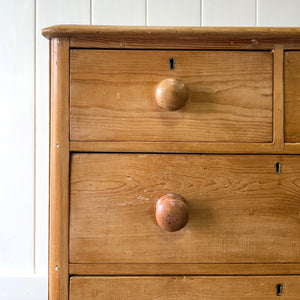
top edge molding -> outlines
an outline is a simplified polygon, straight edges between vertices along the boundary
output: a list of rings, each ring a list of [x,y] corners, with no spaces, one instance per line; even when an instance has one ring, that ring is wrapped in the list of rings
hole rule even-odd
[[[49,39],[57,37],[104,37],[116,37],[120,36],[125,37],[137,37],[145,39],[158,38],[170,38],[193,39],[245,39],[287,39],[300,40],[300,27],[165,27],[143,26],[109,26],[87,25],[56,25],[42,29],[43,36]]]

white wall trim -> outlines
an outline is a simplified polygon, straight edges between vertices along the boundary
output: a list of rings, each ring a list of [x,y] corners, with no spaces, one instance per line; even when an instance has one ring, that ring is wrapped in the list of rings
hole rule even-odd
[[[0,300],[47,300],[48,296],[47,277],[34,276],[22,277],[0,277]]]

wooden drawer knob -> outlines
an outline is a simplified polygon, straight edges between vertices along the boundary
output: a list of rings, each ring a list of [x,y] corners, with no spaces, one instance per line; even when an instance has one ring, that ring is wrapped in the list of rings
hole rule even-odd
[[[162,81],[157,85],[155,96],[158,106],[165,110],[170,111],[174,111],[179,109],[183,107],[188,99],[189,93],[188,89],[186,87],[182,82],[177,79],[173,78],[169,78]]]
[[[159,226],[164,230],[172,232],[177,231],[183,228],[187,224],[189,217],[189,211],[184,199],[184,198],[179,195],[171,193],[173,194],[168,194],[164,195],[157,201],[156,206],[156,219]]]

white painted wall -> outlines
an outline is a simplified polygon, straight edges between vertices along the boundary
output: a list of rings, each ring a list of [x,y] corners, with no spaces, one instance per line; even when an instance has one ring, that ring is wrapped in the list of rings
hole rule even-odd
[[[51,25],[59,24],[136,25],[219,26],[300,26],[298,14],[300,10],[300,1],[296,0],[8,0],[0,0],[0,138],[1,142],[0,155],[0,299],[4,300],[31,299],[29,300],[47,299],[47,286],[48,190],[48,143],[49,139],[48,130],[49,115],[48,88],[49,77],[48,72],[48,41],[41,36],[41,28]]]

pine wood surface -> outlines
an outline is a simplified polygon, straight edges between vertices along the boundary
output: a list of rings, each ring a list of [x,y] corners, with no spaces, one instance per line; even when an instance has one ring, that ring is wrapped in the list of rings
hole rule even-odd
[[[274,49],[273,54],[273,141],[275,150],[284,150],[284,51],[281,47]]]
[[[68,299],[68,283],[69,279],[68,266],[68,259],[69,251],[68,247],[69,229],[69,153],[69,94],[69,38],[55,38],[51,40],[51,93],[50,116],[51,122],[50,145],[50,196],[49,223],[49,300],[64,300]]]
[[[298,156],[281,154],[300,154],[299,78],[300,68],[300,28],[264,28],[134,27],[59,25],[43,29],[43,34],[51,40],[51,123],[50,178],[49,267],[49,299],[184,299],[224,299],[277,299],[276,285],[280,283],[285,287],[281,299],[298,299],[300,267],[299,194],[300,165]],[[155,202],[165,193],[177,193],[185,199],[190,211],[190,218],[184,229],[172,233],[163,231],[155,222]],[[160,109],[155,101],[155,92],[158,84],[168,78],[177,78],[189,89],[189,98],[182,109],[170,112]],[[176,59],[175,70],[169,70],[169,60],[172,56]],[[282,163],[280,175],[275,172],[275,162]]]
[[[90,300],[94,299],[109,300],[127,299],[148,300],[178,300],[182,299],[191,300],[197,300],[201,299],[206,300],[259,300],[287,299],[296,300],[300,294],[299,276],[258,276],[213,277],[204,277],[196,276],[192,277],[186,276],[173,276],[171,277],[72,277],[70,283],[70,300]],[[283,288],[281,297],[277,296],[277,284],[282,284]]]
[[[72,141],[187,141],[272,142],[272,52],[218,51],[144,51],[126,50],[118,51],[96,50],[71,50],[70,115],[70,132]],[[154,98],[155,88],[165,78],[176,78],[183,82],[189,91],[190,95],[189,99],[183,108],[177,111],[165,111],[159,108]],[[169,61],[173,56],[176,60],[176,70],[170,70]]]
[[[73,154],[71,162],[70,221],[70,263],[286,263],[299,262],[300,253],[299,208],[299,183],[300,165],[298,156],[228,155],[202,155],[122,154]],[[180,231],[173,233],[163,231],[157,224],[155,218],[155,206],[158,199],[166,193],[177,193],[185,199],[190,211],[189,223]],[[281,174],[276,174],[275,162],[282,163]]]
[[[285,54],[285,117],[285,142],[299,142],[300,140],[300,85],[300,52],[296,51],[286,51]]]
[[[300,41],[299,28],[286,28],[224,27],[160,27],[142,26],[138,27],[132,26],[97,26],[75,25],[58,25],[42,29],[43,35],[49,39],[55,36],[66,36],[70,37],[70,46],[73,48],[79,48],[140,49],[213,49],[255,50],[259,49],[264,50],[272,50],[279,45],[285,49],[300,50]]]
[[[70,45],[72,48],[101,49],[162,49],[164,50],[169,49],[212,50],[210,49],[219,50],[273,50],[278,47],[282,47],[286,50],[300,50],[300,40],[278,39],[274,39],[270,38],[266,39],[257,39],[254,34],[251,38],[241,39],[237,39],[228,37],[227,39],[222,39],[218,38],[210,39],[201,38],[201,36],[189,39],[172,37],[158,38],[153,38],[143,39],[139,37],[133,37],[119,36],[115,37],[107,36],[99,36],[96,37],[90,36],[70,37]]]
[[[275,143],[241,143],[197,142],[125,142],[127,143],[119,142],[70,142],[70,150],[73,152],[120,152],[161,153],[196,153],[200,154],[207,153],[229,154],[227,153],[243,154],[300,154],[300,143],[284,143],[283,147],[275,147]]]
[[[208,39],[238,39],[251,39],[256,38],[278,40],[295,41],[300,40],[300,28],[298,27],[291,28],[261,27],[178,27],[161,27],[157,26],[153,27],[149,26],[124,26],[74,25],[56,25],[42,29],[42,34],[48,38],[63,36],[70,37],[89,37],[108,36],[114,39],[120,36],[129,37],[134,37],[142,39],[156,38],[165,39],[169,37],[188,40],[197,38]]]
[[[86,264],[75,264],[71,263],[69,266],[69,274],[74,275],[154,275],[300,275],[300,263],[292,264],[287,263],[271,264],[260,264],[260,263],[244,264],[233,263],[227,264],[171,264],[166,263],[154,264],[132,264],[100,263],[94,264],[90,263]]]

